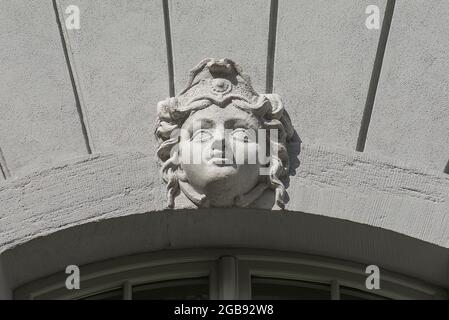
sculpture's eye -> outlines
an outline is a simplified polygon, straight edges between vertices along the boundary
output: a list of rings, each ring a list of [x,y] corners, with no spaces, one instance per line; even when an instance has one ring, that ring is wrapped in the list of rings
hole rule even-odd
[[[251,134],[248,130],[241,128],[237,128],[239,129],[235,129],[232,133],[232,138],[235,140],[246,143],[250,142],[252,139]]]
[[[191,139],[193,141],[201,142],[206,141],[212,139],[213,136],[212,133],[208,130],[201,129],[194,132]]]

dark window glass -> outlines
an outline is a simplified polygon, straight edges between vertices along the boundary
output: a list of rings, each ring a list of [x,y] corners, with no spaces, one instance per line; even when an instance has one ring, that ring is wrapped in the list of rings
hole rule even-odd
[[[356,289],[344,287],[340,287],[340,300],[386,300],[389,299],[372,293]]]
[[[208,278],[197,278],[195,279],[189,279],[173,280],[153,283],[136,286],[133,289],[133,300],[205,300],[209,299],[209,282]]]
[[[301,281],[252,277],[252,299],[257,300],[330,300],[330,285],[324,284]]]
[[[122,300],[123,298],[123,293],[122,289],[114,289],[116,290],[105,291],[107,292],[98,293],[84,297],[83,297],[79,300]]]

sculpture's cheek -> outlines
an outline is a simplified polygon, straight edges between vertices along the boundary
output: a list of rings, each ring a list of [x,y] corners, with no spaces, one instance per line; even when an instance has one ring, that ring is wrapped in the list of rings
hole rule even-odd
[[[238,141],[233,144],[233,151],[232,149],[234,161],[237,165],[257,164],[261,163],[261,159],[263,160],[262,154],[259,154],[259,147],[257,143],[253,142],[247,143]]]
[[[195,142],[187,140],[181,140],[179,147],[179,158],[181,163],[186,165],[190,164],[201,165],[206,163],[206,156],[207,146],[200,142]]]

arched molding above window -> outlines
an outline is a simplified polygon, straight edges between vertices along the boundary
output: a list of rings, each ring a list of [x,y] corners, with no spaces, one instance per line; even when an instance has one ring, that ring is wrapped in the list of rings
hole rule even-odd
[[[56,272],[75,262],[82,265],[119,256],[169,249],[240,247],[308,253],[367,264],[375,263],[392,271],[414,277],[441,287],[447,287],[449,283],[449,222],[448,215],[449,179],[447,175],[433,171],[420,170],[405,164],[393,163],[364,154],[303,143],[301,150],[299,167],[292,174],[287,188],[290,198],[285,211],[276,211],[256,209],[195,209],[188,206],[183,209],[165,210],[165,186],[160,180],[156,158],[140,153],[131,153],[96,155],[34,173],[26,177],[7,181],[0,185],[0,199],[2,226],[0,237],[0,280],[4,277],[7,289],[3,295],[9,297],[12,288]]]
[[[1,276],[9,289],[9,295],[17,288],[36,279],[40,279],[65,269],[69,265],[83,266],[100,261],[147,252],[155,252],[163,250],[175,250],[227,248],[267,249],[265,250],[317,255],[340,260],[356,262],[366,266],[373,264],[378,265],[381,270],[387,270],[443,288],[447,288],[449,283],[448,276],[449,263],[447,249],[383,229],[339,219],[310,214],[289,212],[282,214],[276,214],[270,211],[250,210],[246,209],[236,210],[181,210],[133,215],[93,222],[66,229],[38,238],[6,251],[0,256]],[[3,295],[8,298],[8,291]]]
[[[179,286],[184,284],[194,291],[195,279],[204,281],[207,286],[203,299],[248,299],[260,297],[264,290],[259,288],[262,284],[272,290],[281,285],[291,287],[299,284],[306,290],[319,288],[323,291],[317,298],[338,300],[345,299],[344,294],[350,291],[357,292],[358,296],[367,299],[436,299],[447,298],[447,291],[424,283],[415,279],[384,270],[381,271],[380,280],[381,285],[379,290],[368,290],[365,285],[367,276],[364,265],[355,263],[311,255],[256,249],[240,249],[168,250],[117,258],[80,267],[83,279],[80,290],[68,290],[65,286],[66,275],[63,270],[51,276],[26,284],[15,291],[15,299],[91,299],[100,294],[100,298],[108,299],[107,292],[120,292],[122,299],[139,299],[140,295],[140,287],[146,286],[153,290],[172,285]]]
[[[406,163],[393,162],[368,154],[303,143],[298,159],[291,159],[299,164],[291,175],[287,190],[289,198],[284,215],[303,212],[364,224],[399,233],[449,249],[449,175],[430,170],[423,170]],[[140,153],[122,153],[89,156],[55,167],[43,170],[18,179],[0,183],[0,216],[3,230],[0,236],[0,252],[37,238],[68,228],[91,222],[131,215],[165,211],[166,202],[165,185],[160,179],[158,162],[154,157]],[[192,209],[191,204],[187,203],[181,209]]]

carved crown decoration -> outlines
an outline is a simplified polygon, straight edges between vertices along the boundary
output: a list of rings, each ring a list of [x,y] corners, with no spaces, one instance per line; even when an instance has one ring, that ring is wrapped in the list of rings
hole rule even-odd
[[[211,207],[251,207],[260,198],[271,192],[274,203],[281,208],[285,208],[286,198],[286,189],[283,181],[288,177],[289,161],[287,146],[294,133],[291,121],[283,106],[281,99],[277,94],[258,94],[252,87],[250,77],[243,73],[242,69],[230,59],[215,59],[209,58],[202,61],[190,71],[188,82],[184,90],[175,97],[169,98],[158,103],[157,110],[158,115],[155,134],[160,144],[156,153],[162,164],[161,175],[167,186],[168,208],[175,208],[175,199],[179,196],[184,196],[198,208]]]

